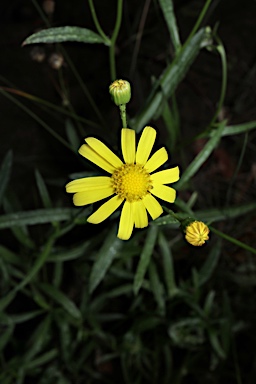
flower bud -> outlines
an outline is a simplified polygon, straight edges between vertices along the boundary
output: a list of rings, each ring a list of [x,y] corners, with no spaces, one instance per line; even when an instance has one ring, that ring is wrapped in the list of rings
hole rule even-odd
[[[184,230],[185,234],[185,238],[187,242],[194,246],[202,246],[208,239],[209,241],[209,234],[210,230],[206,224],[200,221],[192,221],[186,226]]]
[[[129,82],[125,80],[116,80],[110,85],[109,90],[110,94],[114,103],[118,106],[123,105],[121,104],[126,104],[130,101],[131,97],[131,87]]]

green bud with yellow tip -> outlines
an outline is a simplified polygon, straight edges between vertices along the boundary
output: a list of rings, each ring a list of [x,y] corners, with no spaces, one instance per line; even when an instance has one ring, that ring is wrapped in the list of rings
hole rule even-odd
[[[131,97],[131,87],[129,82],[125,80],[115,80],[109,87],[109,91],[113,101],[118,106],[127,104],[130,101]]]

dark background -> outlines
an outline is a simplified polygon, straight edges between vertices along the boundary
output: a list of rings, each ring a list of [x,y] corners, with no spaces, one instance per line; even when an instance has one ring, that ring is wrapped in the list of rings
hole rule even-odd
[[[254,0],[213,1],[204,23],[213,27],[218,24],[218,33],[226,49],[228,61],[228,86],[223,113],[231,123],[245,122],[255,119],[255,37],[256,29],[255,18],[256,4]],[[0,71],[1,79],[0,84],[5,86],[10,82],[10,86],[39,97],[60,106],[63,101],[59,91],[57,70],[51,68],[48,62],[50,55],[56,51],[55,45],[40,45],[46,57],[41,63],[31,60],[35,46],[20,47],[26,37],[45,26],[32,1],[13,0],[1,2],[0,46],[1,50]],[[14,165],[12,180],[15,188],[19,189],[26,205],[32,203],[26,201],[26,192],[31,186],[31,179],[36,166],[48,180],[56,176],[56,170],[60,177],[66,178],[70,171],[75,170],[71,164],[70,154],[35,121],[11,102],[0,95],[1,123],[0,158],[12,147],[14,154]],[[124,14],[116,50],[117,76],[128,78],[133,82],[133,98],[128,110],[131,116],[138,111],[150,90],[152,78],[158,76],[172,57],[172,48],[162,14],[156,1],[151,1],[148,12],[134,71],[130,73],[132,56],[145,1],[130,1],[124,1]],[[221,74],[220,60],[217,56],[203,50],[179,88],[177,94],[182,132],[188,139],[203,130],[214,113],[220,90]],[[65,47],[85,83],[103,114],[109,128],[105,133],[109,140],[113,139],[119,124],[118,112],[108,96],[108,88],[110,81],[107,47],[100,45],[66,43]],[[56,1],[55,11],[51,21],[51,26],[77,25],[95,30],[87,1]],[[67,64],[64,64],[63,73],[70,100],[78,114],[97,122],[93,111]],[[177,20],[182,40],[186,39],[204,3],[199,1],[174,1]],[[94,2],[98,17],[106,34],[110,35],[114,26],[116,10],[116,0]],[[25,99],[17,95],[17,99],[35,112],[60,134],[65,134],[63,120],[57,121]],[[235,162],[239,148],[240,137],[228,141],[227,162]],[[248,145],[248,157],[246,168],[250,172],[250,163],[256,146],[251,141]],[[85,134],[104,134],[104,129],[96,131],[84,125]],[[162,121],[156,124],[161,128]],[[54,161],[54,171],[51,165]]]

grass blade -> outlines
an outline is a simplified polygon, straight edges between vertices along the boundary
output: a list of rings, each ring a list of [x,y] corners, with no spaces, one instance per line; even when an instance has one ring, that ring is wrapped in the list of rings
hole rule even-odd
[[[190,164],[186,170],[185,170],[180,179],[175,185],[175,189],[179,190],[180,189],[189,181],[200,168],[210,155],[217,146],[223,130],[227,122],[223,121],[216,130],[214,135],[207,143],[201,151]]]
[[[218,263],[221,252],[221,241],[218,241],[209,254],[205,262],[200,270],[198,274],[198,282],[199,286],[201,286],[207,282],[209,280],[213,273]]]
[[[147,269],[150,262],[150,259],[156,242],[158,231],[157,226],[151,226],[148,231],[143,250],[142,251],[137,269],[135,274],[133,290],[134,290],[135,295],[137,295],[142,285],[145,274]]]
[[[99,251],[97,255],[97,259],[94,264],[90,275],[89,282],[89,290],[91,294],[103,279],[107,271],[115,258],[123,246],[124,242],[116,237],[116,229],[114,226]]]
[[[178,85],[182,81],[195,59],[199,53],[202,46],[205,46],[205,42],[208,41],[209,35],[207,29],[203,28],[197,32],[197,34],[184,46],[171,64],[164,71],[155,85],[141,112],[136,117],[130,121],[131,125],[136,131],[140,131],[143,127],[149,123],[152,118],[158,117],[161,113],[163,102],[171,96],[173,95]]]
[[[180,39],[177,24],[176,19],[173,8],[173,4],[172,0],[159,0],[159,3],[163,13],[166,22],[175,51],[175,52],[179,52],[179,51],[181,47]]]
[[[174,268],[173,263],[171,248],[169,246],[165,237],[161,231],[159,234],[159,246],[162,254],[163,260],[163,265],[165,280],[167,288],[168,295],[169,297],[173,297],[178,291],[175,280]]]
[[[68,298],[65,294],[58,289],[52,285],[44,283],[41,283],[39,286],[45,294],[52,298],[55,301],[59,304],[73,317],[77,319],[81,319],[81,314],[79,310],[73,301]]]
[[[42,209],[31,211],[27,211],[7,214],[0,217],[0,229],[11,228],[9,227],[28,225],[32,225],[43,224],[47,223],[65,221],[70,220],[76,216],[78,211],[74,208],[54,208],[50,209]]]
[[[152,258],[149,264],[149,272],[150,286],[158,306],[159,315],[164,315],[165,313],[165,302],[163,285],[162,284],[159,277],[156,266]]]
[[[35,172],[37,186],[42,200],[43,204],[45,208],[51,208],[52,206],[51,200],[45,183],[41,175],[37,169]]]

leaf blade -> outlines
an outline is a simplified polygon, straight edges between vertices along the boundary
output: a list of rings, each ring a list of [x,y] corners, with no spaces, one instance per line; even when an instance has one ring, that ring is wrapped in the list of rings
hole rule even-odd
[[[137,295],[142,285],[145,274],[147,269],[149,265],[150,260],[156,241],[158,232],[157,227],[158,226],[151,226],[148,232],[142,252],[140,258],[135,275],[133,288],[135,296],[136,295]]]
[[[180,189],[184,186],[184,184],[188,182],[200,168],[210,155],[217,146],[222,133],[225,127],[226,123],[224,120],[219,126],[215,132],[215,135],[210,139],[209,140],[204,147],[200,152],[193,160],[183,173],[180,179],[175,185],[175,189],[179,190]]]
[[[100,249],[97,256],[97,259],[94,264],[89,278],[89,292],[92,293],[99,284],[102,281],[114,259],[117,255],[123,245],[123,241],[116,237],[116,230],[115,225],[112,230]]]
[[[23,46],[30,44],[41,43],[45,43],[49,44],[54,43],[68,42],[72,42],[91,43],[91,44],[100,43],[106,44],[106,42],[101,36],[94,32],[88,29],[74,26],[65,26],[63,27],[58,27],[45,29],[33,34],[26,38],[22,45]]]

